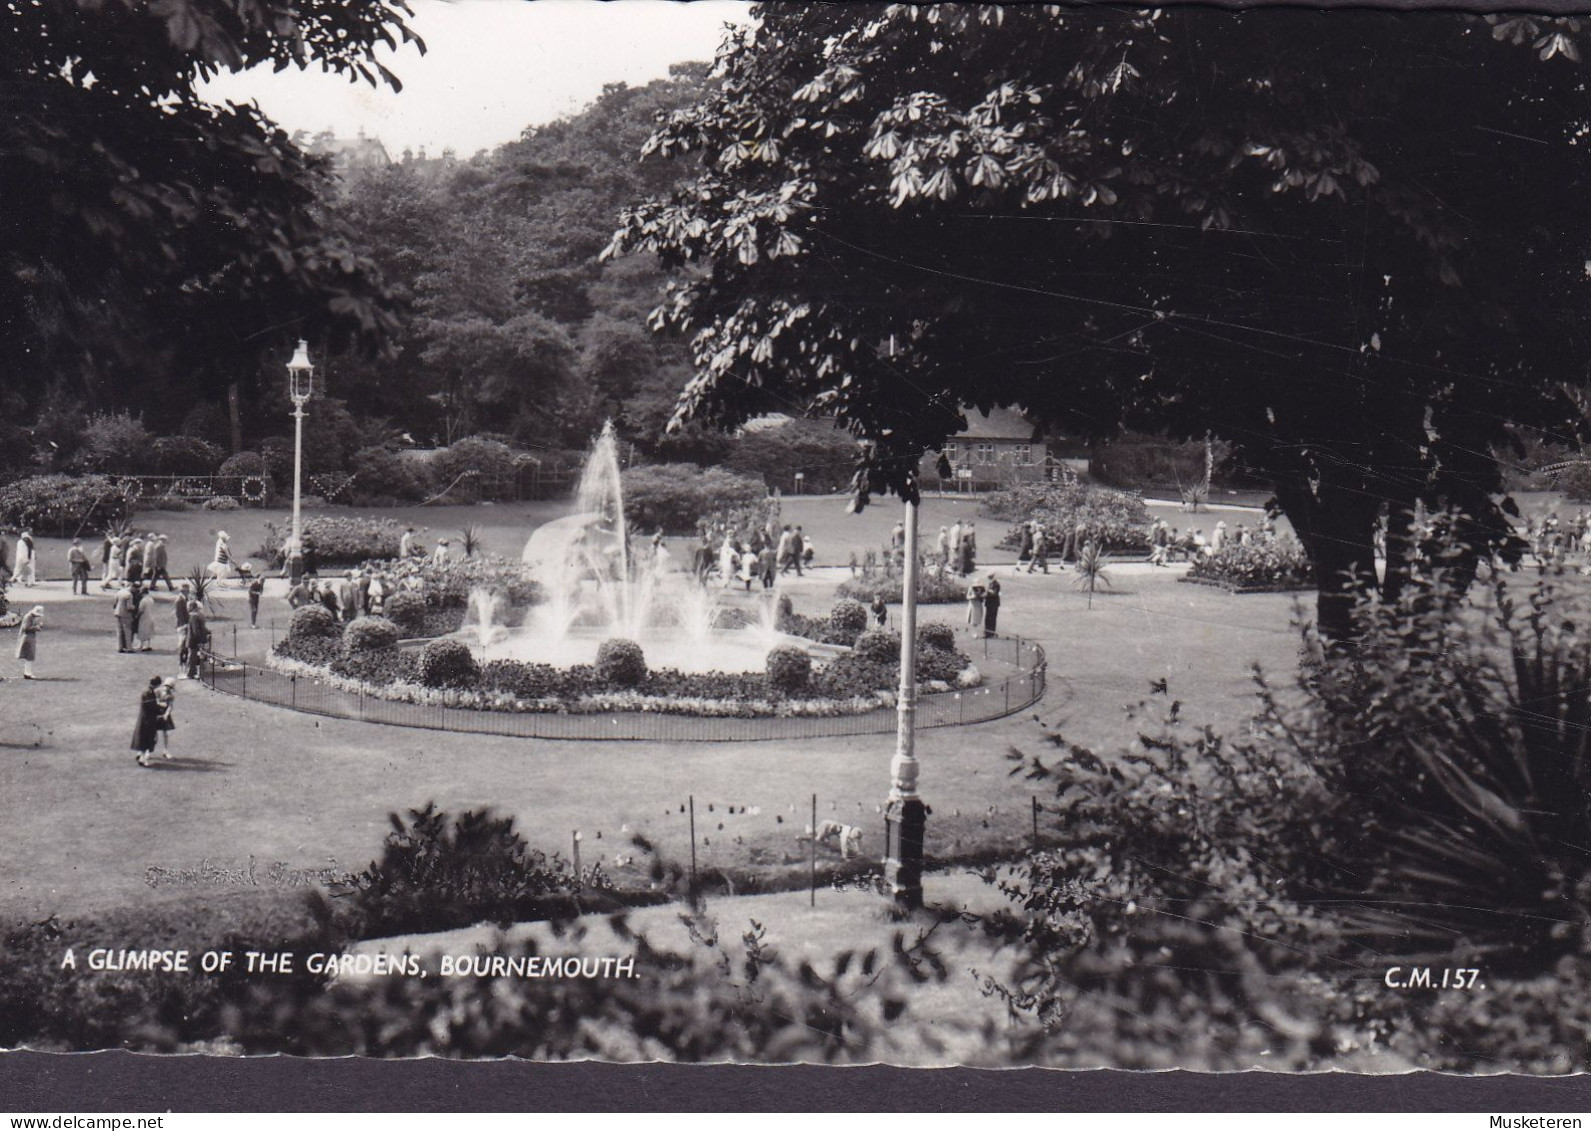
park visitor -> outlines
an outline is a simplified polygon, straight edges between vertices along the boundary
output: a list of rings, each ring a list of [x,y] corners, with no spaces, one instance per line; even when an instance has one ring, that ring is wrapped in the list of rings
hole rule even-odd
[[[126,653],[134,651],[136,602],[131,585],[123,582],[117,592],[113,605],[113,616],[116,622],[119,653]]]
[[[166,534],[156,535],[150,534],[150,543],[146,543],[146,574],[152,591],[159,580],[164,580],[169,593],[175,588],[169,572],[169,552]]]
[[[130,582],[136,585],[143,581],[143,541],[140,535],[133,534],[123,547],[123,576]]]
[[[168,760],[172,757],[169,746],[169,733],[175,729],[174,714],[174,701],[176,690],[175,680],[171,677],[163,677],[155,691],[158,708],[156,728],[161,738],[163,757]]]
[[[950,536],[947,526],[941,525],[937,540],[937,557],[941,570],[948,569],[950,561]]]
[[[960,567],[959,572],[964,576],[970,576],[976,568],[976,541],[975,524],[969,521],[962,532],[960,547]]]
[[[258,628],[257,621],[261,598],[264,587],[263,578],[255,577],[249,582],[248,591],[248,598],[250,621],[251,627]]]
[[[951,572],[961,574],[961,545],[963,538],[963,526],[959,519],[951,527],[949,532],[946,568]]]
[[[10,551],[10,545],[6,537],[6,531],[0,527],[0,580],[9,580],[13,575]]]
[[[1002,600],[1000,581],[991,573],[988,580],[984,600],[983,637],[994,637],[996,633],[999,612]]]
[[[15,577],[20,584],[37,585],[37,550],[31,530],[22,530],[17,545],[17,562]]]
[[[149,755],[155,751],[161,706],[156,692],[162,681],[161,676],[153,676],[141,694],[131,746],[136,753],[136,763],[141,767],[150,767]]]
[[[186,666],[183,678],[192,680],[198,678],[204,650],[209,641],[210,636],[202,606],[197,600],[190,600],[188,607]]]
[[[81,543],[81,538],[74,537],[68,553],[68,561],[71,579],[72,595],[88,595],[88,583],[90,563],[88,555]]]
[[[135,624],[139,651],[151,652],[155,628],[156,601],[152,584],[148,590],[139,593]]]
[[[42,626],[45,611],[43,606],[36,605],[20,619],[16,658],[22,662],[24,680],[35,680],[33,665],[37,657],[37,638]]]
[[[1027,572],[1031,574],[1036,567],[1041,569],[1045,574],[1049,574],[1048,555],[1048,541],[1044,527],[1036,521],[1033,524],[1033,544]]]
[[[888,610],[887,605],[882,594],[876,594],[870,606],[876,625],[880,629],[887,627],[888,619]]]
[[[187,581],[183,582],[175,600],[174,618],[177,635],[179,664],[186,666],[186,628],[188,620],[188,608],[190,597],[190,585]]]
[[[980,631],[983,623],[986,590],[982,583],[975,580],[966,590],[967,608],[967,625],[969,630]]]

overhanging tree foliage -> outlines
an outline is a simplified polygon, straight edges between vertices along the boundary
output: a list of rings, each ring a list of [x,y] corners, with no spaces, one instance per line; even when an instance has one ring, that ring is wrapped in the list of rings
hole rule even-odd
[[[688,189],[628,210],[610,252],[645,250],[690,273],[653,317],[656,327],[688,335],[698,371],[683,391],[678,417],[733,424],[798,399],[877,442],[857,492],[913,491],[917,457],[961,428],[963,408],[1021,405],[1057,427],[1100,439],[1126,425],[1230,440],[1236,458],[1268,477],[1318,568],[1322,628],[1347,633],[1351,589],[1373,583],[1372,528],[1383,506],[1390,512],[1388,590],[1404,579],[1416,505],[1457,510],[1469,568],[1484,554],[1516,555],[1494,452],[1517,442],[1509,423],[1570,435],[1581,417],[1563,384],[1585,378],[1588,123],[1577,23],[1549,18],[1284,10],[1237,13],[1183,6],[1154,12],[1058,7],[766,7],[720,51],[714,96],[674,117],[649,143],[656,154],[700,154],[703,172]]]
[[[146,405],[167,384],[179,399],[238,379],[268,346],[278,350],[298,335],[333,342],[392,329],[378,276],[321,209],[323,169],[252,106],[211,106],[196,92],[199,81],[224,69],[320,65],[357,81],[398,83],[373,57],[376,47],[418,41],[407,28],[405,0],[45,0],[8,5],[0,15],[0,201],[0,315],[10,360],[0,380],[35,400],[41,384],[58,379],[89,403]]]

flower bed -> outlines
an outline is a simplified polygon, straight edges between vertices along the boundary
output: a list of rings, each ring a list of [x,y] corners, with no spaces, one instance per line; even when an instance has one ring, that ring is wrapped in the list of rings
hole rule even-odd
[[[1246,544],[1229,543],[1215,554],[1196,559],[1182,581],[1214,585],[1236,593],[1285,592],[1315,589],[1312,567],[1300,544],[1290,539],[1275,539]]]
[[[886,602],[897,603],[903,599],[903,577],[892,568],[869,576],[846,579],[836,589],[836,596],[870,605],[876,596],[883,596]],[[926,567],[918,571],[917,598],[919,604],[942,604],[959,602],[965,599],[967,581],[938,573]]]
[[[710,718],[837,717],[894,707],[899,665],[849,652],[814,670],[803,688],[786,692],[764,673],[685,673],[670,669],[647,670],[634,686],[623,686],[634,672],[622,679],[602,673],[595,664],[560,667],[509,660],[497,660],[469,673],[451,672],[446,687],[427,686],[427,664],[421,652],[396,647],[348,653],[338,637],[298,636],[282,641],[267,659],[270,667],[289,675],[316,679],[338,690],[399,702],[504,712],[591,714],[618,712],[649,712]],[[963,653],[938,647],[923,648],[921,689],[929,693],[980,686],[983,676]]]
[[[1081,523],[1088,532],[1087,538],[1114,555],[1148,552],[1150,515],[1140,496],[1085,484],[1070,478],[1055,484],[1030,484],[988,496],[984,503],[985,514],[1019,524],[1012,527],[997,545],[1002,549],[1016,549],[1020,542],[1020,524],[1034,519],[1041,523],[1047,533],[1050,554],[1053,558]]]
[[[96,531],[127,517],[128,511],[126,492],[106,476],[51,474],[19,479],[0,488],[0,525],[65,535],[80,530]]]

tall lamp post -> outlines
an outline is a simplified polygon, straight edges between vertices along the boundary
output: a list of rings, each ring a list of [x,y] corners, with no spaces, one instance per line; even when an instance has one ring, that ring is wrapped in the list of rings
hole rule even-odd
[[[307,342],[300,339],[292,359],[287,364],[289,379],[289,395],[294,407],[295,435],[294,484],[291,540],[288,549],[289,575],[294,584],[301,578],[303,570],[303,547],[301,506],[303,423],[305,406],[312,396],[314,367],[309,358]]]
[[[886,827],[885,877],[897,905],[911,910],[923,906],[922,880],[923,850],[927,808],[917,791],[919,764],[915,754],[917,588],[918,582],[918,508],[915,478],[905,504],[905,545],[901,626],[901,658],[896,751],[891,762],[892,786],[885,809]]]

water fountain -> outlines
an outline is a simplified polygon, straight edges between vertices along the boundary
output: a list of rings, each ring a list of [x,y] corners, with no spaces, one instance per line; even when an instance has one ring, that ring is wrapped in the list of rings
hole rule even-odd
[[[565,666],[592,661],[602,640],[618,637],[639,642],[651,668],[675,668],[686,672],[762,670],[768,650],[783,642],[809,647],[811,642],[779,632],[771,592],[746,611],[748,626],[729,629],[718,627],[726,600],[718,586],[704,585],[688,572],[674,567],[674,557],[645,543],[633,548],[622,496],[617,442],[611,422],[604,427],[584,465],[576,488],[574,511],[534,530],[521,556],[546,595],[521,628],[502,628],[498,609],[486,595],[471,599],[471,624],[467,629],[486,661],[507,658]]]

